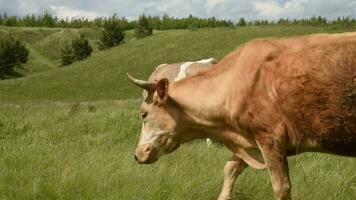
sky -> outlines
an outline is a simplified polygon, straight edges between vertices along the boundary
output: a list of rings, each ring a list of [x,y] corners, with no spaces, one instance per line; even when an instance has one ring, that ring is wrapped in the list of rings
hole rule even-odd
[[[40,14],[46,11],[63,19],[75,17],[85,17],[90,19],[101,16],[110,16],[115,13],[128,19],[135,19],[140,15],[144,14],[161,16],[165,14],[176,17],[185,17],[191,15],[204,18],[213,17],[220,19],[229,19],[235,21],[240,18],[243,17],[249,20],[262,19],[275,20],[281,18],[308,18],[314,16],[323,16],[332,19],[339,16],[356,18],[356,0],[0,0],[0,14],[5,12],[9,15],[15,15],[22,16],[28,14]]]

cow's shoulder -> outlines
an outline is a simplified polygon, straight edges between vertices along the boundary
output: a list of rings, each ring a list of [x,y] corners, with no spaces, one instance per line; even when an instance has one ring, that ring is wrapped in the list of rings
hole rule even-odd
[[[241,52],[240,59],[250,62],[254,62],[259,63],[268,62],[276,58],[280,55],[285,51],[285,47],[281,44],[281,41],[275,39],[271,39],[267,38],[268,39],[256,39],[249,42],[243,47]]]

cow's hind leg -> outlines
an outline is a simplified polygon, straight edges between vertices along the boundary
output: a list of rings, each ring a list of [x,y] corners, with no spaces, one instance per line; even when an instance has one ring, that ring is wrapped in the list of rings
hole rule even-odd
[[[243,160],[234,156],[225,164],[224,171],[224,178],[223,187],[218,199],[219,200],[230,200],[232,197],[232,192],[235,182],[237,178],[243,171],[247,166],[247,165]]]

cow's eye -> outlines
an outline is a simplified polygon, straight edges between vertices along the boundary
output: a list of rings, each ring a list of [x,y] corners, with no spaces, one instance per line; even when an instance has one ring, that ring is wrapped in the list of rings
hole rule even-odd
[[[144,119],[147,117],[148,113],[146,112],[142,112],[141,114],[141,118]]]

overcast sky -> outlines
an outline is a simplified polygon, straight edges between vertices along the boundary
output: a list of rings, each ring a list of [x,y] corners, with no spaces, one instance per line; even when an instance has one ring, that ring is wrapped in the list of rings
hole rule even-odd
[[[190,14],[200,17],[210,17],[214,16],[220,19],[228,19],[235,20],[241,17],[248,19],[269,19],[271,20],[281,18],[303,18],[315,16],[324,16],[330,19],[340,16],[351,17],[356,18],[356,0],[0,0],[0,14],[5,12],[9,15],[14,15],[39,14],[47,11],[61,18],[82,17],[93,18],[99,16],[109,16],[116,13],[120,16],[124,16],[130,19],[134,19],[141,14],[160,15],[166,14],[177,17],[185,17]]]

